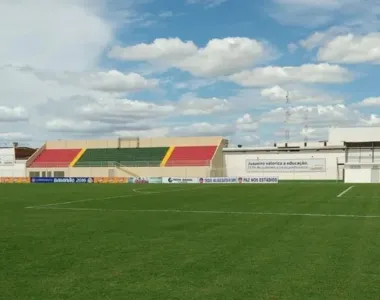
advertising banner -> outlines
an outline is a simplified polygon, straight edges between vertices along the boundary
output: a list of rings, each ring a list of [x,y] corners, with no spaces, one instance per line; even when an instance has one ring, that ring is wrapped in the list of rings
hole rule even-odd
[[[216,184],[225,184],[236,183],[238,182],[237,177],[208,177],[204,178],[199,178],[199,183],[202,184],[204,183],[209,184],[211,183]]]
[[[279,182],[279,177],[274,176],[270,177],[268,176],[266,177],[262,176],[264,177],[223,177],[199,178],[199,183],[202,184],[255,184],[274,184]]]
[[[274,172],[326,172],[326,158],[309,158],[307,159],[246,159],[246,171],[251,173]]]
[[[247,184],[274,184],[279,183],[279,177],[273,176],[275,177],[238,177],[238,183]]]
[[[30,178],[28,177],[0,177],[0,183],[30,183]]]
[[[141,184],[161,184],[162,182],[162,177],[130,177],[132,178],[128,178],[128,183]]]
[[[94,183],[107,184],[118,183],[127,183],[127,178],[123,177],[95,177],[94,179]]]
[[[199,183],[199,178],[195,177],[186,178],[176,177],[163,177],[162,179],[162,183],[180,184],[195,183]]]
[[[31,177],[31,183],[92,183],[94,182],[94,178],[90,177]]]

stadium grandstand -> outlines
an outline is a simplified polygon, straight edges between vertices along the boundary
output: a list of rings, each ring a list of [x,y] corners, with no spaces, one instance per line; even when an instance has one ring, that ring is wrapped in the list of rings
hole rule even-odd
[[[48,141],[29,158],[26,164],[28,176],[33,177],[148,177],[168,176],[185,177],[199,177],[224,176],[223,159],[223,150],[229,142],[221,137],[194,137],[172,138],[155,138],[141,139],[137,138],[120,138],[112,140],[84,140]]]
[[[19,147],[16,142],[13,147],[0,148],[0,177],[93,177],[106,178],[155,177],[178,177],[182,178],[276,176],[281,180],[329,180],[351,182],[380,182],[380,128],[330,128],[328,140],[317,142],[291,142],[275,143],[270,147],[230,147],[228,140],[220,136],[206,137],[117,138],[106,140],[64,140],[48,141],[38,149]]]

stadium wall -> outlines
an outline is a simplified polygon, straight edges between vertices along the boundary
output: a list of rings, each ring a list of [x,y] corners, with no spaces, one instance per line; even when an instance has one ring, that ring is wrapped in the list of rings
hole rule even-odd
[[[11,166],[0,166],[0,177],[26,177],[26,160],[18,160]]]
[[[120,148],[135,148],[139,146],[140,148],[147,147],[155,147],[178,146],[197,146],[216,145],[220,143],[222,139],[221,137],[181,137],[177,138],[171,137],[163,137],[161,138],[150,138],[135,140],[120,140]],[[102,148],[117,148],[119,143],[117,139],[111,140],[69,140],[47,141],[46,146],[47,149],[70,149],[85,148],[89,149]]]
[[[223,139],[219,141],[219,143],[218,148],[214,154],[213,158],[211,162],[211,169],[208,176],[215,177],[224,177],[225,175],[224,158],[223,149],[228,146],[228,140]]]
[[[56,177],[63,177],[60,175],[54,174],[54,172],[64,172],[64,177],[134,177],[129,174],[117,168],[97,167],[83,167],[79,168],[32,168],[28,169],[28,176],[34,177],[29,174],[32,172],[46,172],[46,174],[51,171],[51,176]],[[141,167],[139,168],[127,168],[127,170],[138,175],[135,177],[208,177],[211,169],[208,167],[159,167],[156,168],[152,167]]]
[[[224,155],[225,159],[226,171],[226,176],[279,176],[279,180],[343,180],[343,172],[345,155],[344,148],[338,150],[336,149],[329,150],[325,149],[305,150],[299,150],[295,152],[263,151],[251,151],[242,149],[234,151],[225,151]]]

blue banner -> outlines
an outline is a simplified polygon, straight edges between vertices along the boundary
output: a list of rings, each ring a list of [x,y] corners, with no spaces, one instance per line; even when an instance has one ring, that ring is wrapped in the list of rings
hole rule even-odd
[[[92,183],[94,182],[94,178],[92,177],[31,177],[30,180],[31,183]]]

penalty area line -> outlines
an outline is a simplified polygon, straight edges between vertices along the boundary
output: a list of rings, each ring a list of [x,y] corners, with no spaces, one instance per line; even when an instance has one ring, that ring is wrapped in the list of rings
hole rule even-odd
[[[77,211],[85,211],[92,212],[90,211],[103,212],[117,212],[140,213],[171,213],[194,214],[213,214],[236,215],[247,215],[256,216],[260,215],[267,216],[288,216],[311,217],[324,217],[347,218],[380,218],[380,215],[366,215],[344,214],[331,214],[309,213],[301,213],[261,212],[252,212],[230,211],[211,211],[189,210],[172,210],[168,209],[164,210],[157,210],[153,209],[149,210],[148,209],[144,210],[115,209],[89,208],[79,208],[57,207],[34,207],[34,209],[60,210]]]
[[[342,192],[338,195],[337,196],[339,199],[341,197],[353,188],[355,186],[351,186],[349,187]]]

